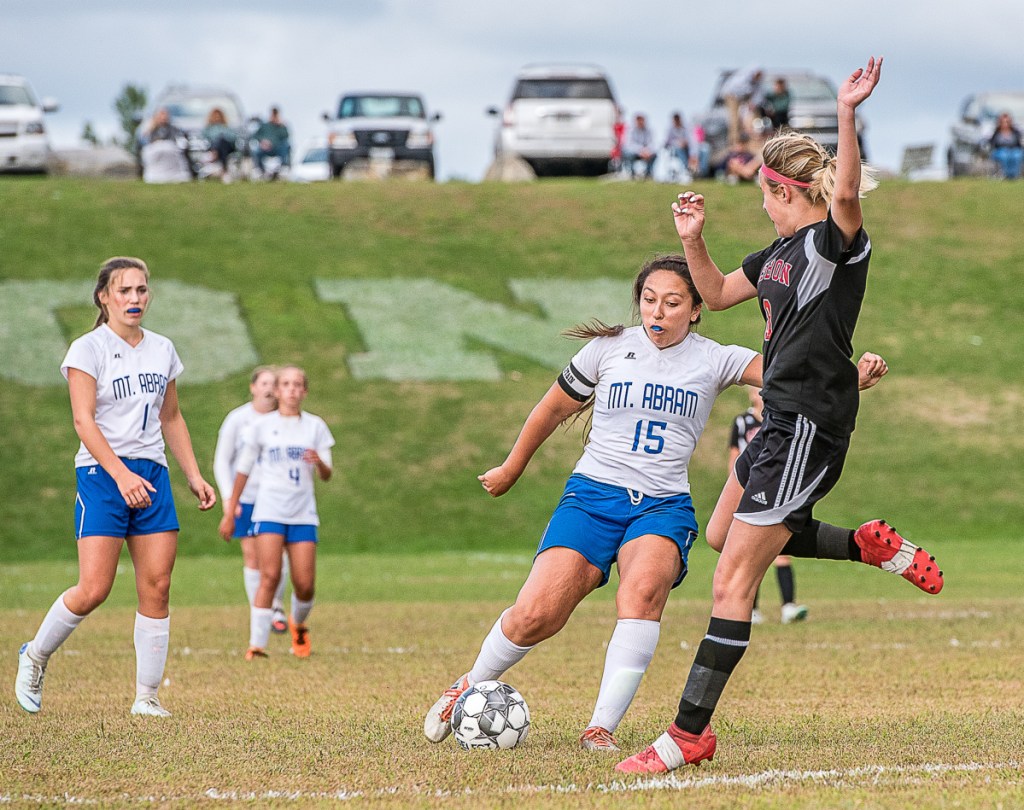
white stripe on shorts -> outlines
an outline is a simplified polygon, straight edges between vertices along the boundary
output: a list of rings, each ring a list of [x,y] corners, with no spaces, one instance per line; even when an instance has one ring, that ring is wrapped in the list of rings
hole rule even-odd
[[[778,508],[786,504],[793,499],[800,490],[816,431],[816,425],[801,415],[797,415],[794,438],[782,477],[774,506]]]

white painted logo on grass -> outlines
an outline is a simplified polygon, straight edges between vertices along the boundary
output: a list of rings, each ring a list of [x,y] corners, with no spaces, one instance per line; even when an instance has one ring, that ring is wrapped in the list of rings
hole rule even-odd
[[[238,308],[236,297],[230,293],[167,280],[155,285],[153,301],[145,322],[146,328],[165,335],[173,341],[186,369],[185,380],[198,383],[220,380],[238,371],[250,368],[259,361]],[[59,368],[68,346],[57,319],[56,309],[91,305],[94,281],[2,281],[0,285],[0,377],[31,385],[64,385]]]
[[[597,318],[609,323],[621,323],[628,315],[628,306],[623,305],[629,289],[622,279],[579,281],[522,279],[507,282],[516,301],[538,307],[542,317],[495,302],[482,299],[471,293],[430,279],[393,278],[370,280],[316,279],[315,288],[320,300],[343,304],[357,326],[368,351],[349,357],[349,368],[354,378],[405,381],[456,380],[498,380],[501,376],[499,365],[487,347],[512,353],[557,370],[580,348],[579,342],[561,338],[559,332],[582,321]]]

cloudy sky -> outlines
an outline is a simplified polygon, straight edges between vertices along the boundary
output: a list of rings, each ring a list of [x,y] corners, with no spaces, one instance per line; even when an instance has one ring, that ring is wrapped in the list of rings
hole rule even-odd
[[[707,104],[718,69],[757,63],[770,67],[808,67],[840,81],[873,53],[886,56],[882,83],[863,109],[870,158],[881,166],[897,169],[904,146],[933,142],[943,155],[951,122],[966,94],[982,89],[1024,89],[1024,3],[1007,0],[863,0],[854,4],[821,0],[582,0],[279,0],[222,0],[209,4],[91,0],[0,0],[0,70],[28,76],[39,95],[57,98],[62,108],[47,119],[55,145],[74,145],[86,120],[105,138],[118,132],[111,104],[126,82],[143,85],[152,96],[169,83],[219,84],[234,90],[249,113],[265,113],[270,104],[280,104],[298,145],[322,133],[321,113],[334,107],[341,92],[360,88],[422,91],[431,110],[444,114],[437,129],[438,177],[480,180],[493,152],[494,124],[484,108],[505,103],[517,68],[529,62],[589,62],[605,67],[626,113],[645,112],[659,136],[676,108],[689,119]]]

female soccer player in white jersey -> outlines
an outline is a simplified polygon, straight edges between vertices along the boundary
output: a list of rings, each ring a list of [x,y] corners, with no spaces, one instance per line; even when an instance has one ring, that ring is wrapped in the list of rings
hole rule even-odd
[[[271,412],[277,407],[274,391],[276,372],[271,366],[259,366],[252,373],[249,387],[252,400],[228,412],[220,428],[214,455],[214,472],[225,513],[228,507],[237,472],[236,463],[244,445],[244,435],[254,421]],[[259,464],[253,467],[236,509],[234,530],[230,538],[237,538],[243,554],[243,582],[248,603],[251,607],[259,584],[260,576],[256,555],[255,542],[252,537],[252,512],[258,485]],[[287,556],[282,559],[282,575],[273,600],[271,629],[280,634],[288,630],[282,602],[284,588],[287,577]]]
[[[618,750],[613,734],[632,700],[659,638],[661,616],[671,589],[687,575],[687,556],[698,529],[689,492],[687,465],[718,394],[733,383],[761,384],[761,357],[752,349],[718,344],[691,331],[700,318],[701,303],[682,256],[666,256],[647,262],[633,282],[633,300],[642,324],[631,327],[578,327],[567,334],[593,338],[572,360],[531,413],[505,462],[478,477],[486,491],[497,498],[514,485],[539,447],[558,426],[593,402],[593,420],[585,450],[541,539],[533,567],[513,606],[504,612],[487,635],[473,668],[454,683],[428,711],[423,728],[428,739],[437,743],[447,737],[452,706],[460,694],[475,682],[499,677],[536,645],[559,631],[582,598],[607,582],[612,562],[618,565],[620,582],[616,600],[618,621],[608,647],[603,678],[593,716],[579,741],[588,750]]]
[[[105,600],[113,584],[122,545],[126,540],[135,569],[138,604],[134,634],[136,654],[136,697],[131,709],[132,715],[169,716],[157,698],[167,655],[169,632],[169,589],[179,527],[171,492],[165,452],[165,440],[204,511],[216,504],[215,492],[199,472],[186,423],[179,409],[175,380],[184,369],[171,341],[140,326],[151,299],[147,266],[140,258],[111,258],[101,267],[93,298],[100,311],[94,330],[72,342],[60,369],[68,381],[75,429],[82,443],[75,459],[77,482],[75,525],[79,563],[79,582],[59,596],[45,617],[35,637],[20,647],[16,694],[20,706],[33,713],[40,711],[44,676],[49,659],[85,617]]]
[[[838,94],[839,141],[835,158],[807,136],[786,132],[765,143],[760,179],[764,208],[780,237],[768,247],[745,258],[741,268],[724,276],[712,260],[703,239],[705,208],[703,196],[685,191],[673,205],[674,221],[696,284],[708,306],[716,311],[758,297],[764,317],[764,425],[737,460],[707,529],[710,544],[721,552],[714,576],[712,612],[708,630],[697,651],[672,725],[654,744],[616,766],[622,772],[658,773],[713,758],[718,743],[709,722],[728,680],[749,644],[753,598],[765,572],[778,554],[859,561],[903,576],[927,593],[939,593],[944,581],[933,558],[878,519],[851,530],[812,520],[812,508],[839,480],[858,408],[858,371],[851,361],[852,337],[865,291],[871,244],[864,230],[860,196],[875,186],[872,176],[862,171],[854,110],[871,95],[880,78],[882,61],[872,58],[843,83]]]
[[[319,523],[314,490],[314,475],[327,482],[332,474],[331,447],[336,443],[324,420],[300,408],[308,392],[307,376],[300,367],[286,366],[278,370],[275,388],[278,409],[254,423],[246,434],[244,446],[237,463],[237,474],[230,501],[220,525],[221,536],[227,540],[234,530],[235,511],[253,466],[259,459],[260,481],[252,516],[260,580],[251,611],[250,640],[246,660],[265,658],[272,620],[272,598],[282,574],[282,548],[289,556],[293,589],[289,622],[292,638],[291,652],[299,657],[309,657],[311,648],[306,620],[313,606],[315,578],[315,557]]]

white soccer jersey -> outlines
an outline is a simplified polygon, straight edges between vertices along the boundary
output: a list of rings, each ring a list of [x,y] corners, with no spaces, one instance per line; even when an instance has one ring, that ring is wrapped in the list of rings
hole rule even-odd
[[[237,472],[237,463],[245,442],[246,432],[250,430],[253,423],[265,417],[268,413],[259,413],[250,401],[234,409],[226,416],[220,428],[214,456],[214,473],[223,503],[228,501],[232,493]],[[243,504],[254,504],[256,495],[261,468],[260,464],[256,463],[251,470],[239,501]]]
[[[593,392],[595,398],[592,427],[586,448],[574,472],[604,483],[616,485],[650,496],[664,497],[689,491],[688,464],[719,392],[736,383],[757,352],[741,346],[725,346],[692,332],[678,345],[661,350],[652,343],[641,326],[628,328],[618,337],[598,337],[586,345],[571,361],[558,380],[564,392],[582,402]]]
[[[160,416],[167,384],[178,377],[184,368],[171,341],[162,335],[143,329],[143,340],[133,347],[117,335],[106,323],[72,342],[61,365],[61,371],[66,379],[70,368],[79,369],[96,379],[96,421],[103,435],[117,456],[152,460],[162,465],[167,466]],[[75,459],[76,468],[99,464],[82,443]]]
[[[314,466],[302,460],[303,453],[308,449],[315,449],[326,464],[331,465],[330,448],[336,443],[323,418],[303,411],[299,416],[284,416],[275,411],[254,422],[246,433],[245,439],[247,455],[258,452],[260,470],[260,479],[252,518],[253,522],[267,521],[293,525],[319,525],[314,489]]]

